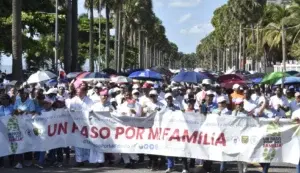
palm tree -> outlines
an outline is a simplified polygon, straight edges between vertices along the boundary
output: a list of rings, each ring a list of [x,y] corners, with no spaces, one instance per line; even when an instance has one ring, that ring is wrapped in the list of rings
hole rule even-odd
[[[71,63],[72,61],[71,56],[72,48],[71,50],[72,34],[72,0],[67,0],[67,13],[66,17],[67,23],[65,30],[64,37],[65,37],[64,46],[64,69],[68,74],[71,70]]]
[[[12,75],[14,80],[22,81],[23,80],[22,65],[22,41],[21,22],[21,15],[22,7],[21,9],[22,4],[22,0],[12,0]]]
[[[78,56],[78,0],[72,0],[72,56],[71,71],[73,71],[74,72],[79,70],[77,63],[78,64],[77,60]]]
[[[94,4],[93,0],[89,0],[89,6],[90,4],[89,9],[90,14],[89,27],[89,64],[90,72],[93,72],[94,70],[94,59],[93,55],[94,43],[93,34],[94,30],[93,26],[94,28],[94,18],[93,16]]]

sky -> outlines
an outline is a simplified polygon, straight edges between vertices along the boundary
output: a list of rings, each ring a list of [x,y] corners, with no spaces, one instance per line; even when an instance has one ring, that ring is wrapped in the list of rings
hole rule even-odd
[[[186,53],[190,53],[195,52],[197,46],[202,38],[209,34],[213,29],[211,22],[214,10],[227,2],[227,0],[153,0],[154,11],[156,15],[161,19],[166,30],[166,34],[169,40],[178,45],[179,51]],[[78,0],[78,13],[80,14],[89,12],[84,7],[84,0]],[[1,58],[2,65],[11,65],[11,57]],[[104,10],[100,13],[105,17],[105,12]],[[94,11],[94,16],[98,16],[97,11]],[[112,29],[110,34],[114,35],[114,29]]]
[[[169,40],[177,44],[179,51],[186,53],[190,53],[195,52],[197,46],[202,38],[209,34],[213,30],[213,26],[211,24],[211,20],[215,9],[221,6],[227,2],[227,0],[153,0],[154,11],[156,15],[161,19],[166,30],[166,34]],[[79,0],[79,14],[86,13],[88,12],[83,6],[84,0]],[[103,17],[106,12],[102,11]],[[95,11],[95,16],[99,16],[98,15]],[[112,34],[114,33],[114,30],[111,30]]]

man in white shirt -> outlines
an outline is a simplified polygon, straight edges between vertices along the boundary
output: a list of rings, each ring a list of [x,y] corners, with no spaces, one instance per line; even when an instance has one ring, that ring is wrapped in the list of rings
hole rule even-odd
[[[276,91],[276,95],[275,95],[270,98],[270,102],[269,103],[270,107],[274,109],[278,112],[278,116],[281,117],[286,117],[286,113],[289,109],[289,103],[287,98],[283,95],[282,90],[281,88],[277,88]]]
[[[158,100],[158,94],[156,90],[151,90],[149,94],[150,102],[150,103],[146,105],[147,106],[143,108],[143,113],[146,114],[150,114],[154,112],[159,111],[163,109],[165,105]]]
[[[198,94],[197,92],[196,97],[197,105],[201,105],[202,103],[202,99],[203,101],[206,97],[206,93],[210,88],[212,83],[210,79],[204,79],[202,82],[202,89]]]
[[[248,112],[252,112],[256,109],[254,108],[257,108],[257,104],[251,99],[251,91],[249,90],[244,90],[244,95],[245,97],[244,102],[243,106],[244,104],[244,110],[246,110]]]
[[[289,106],[291,110],[292,113],[299,109],[300,109],[300,92],[296,92],[295,95],[295,100],[292,101]]]
[[[215,94],[213,101],[214,103],[218,103],[218,101],[217,101],[219,97],[224,97],[226,101],[226,104],[229,105],[230,103],[228,95],[222,93],[222,90],[219,84],[216,84],[215,87],[215,92],[214,96]]]

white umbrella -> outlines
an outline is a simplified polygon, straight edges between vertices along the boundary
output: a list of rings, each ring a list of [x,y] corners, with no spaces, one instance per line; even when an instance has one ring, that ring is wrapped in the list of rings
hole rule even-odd
[[[113,77],[112,76],[111,81],[118,84],[123,83],[131,83],[132,81],[132,79],[124,76],[116,76],[118,77]]]
[[[37,83],[49,80],[58,76],[53,73],[49,71],[37,71],[37,72],[33,74],[28,78],[27,83],[30,84]]]

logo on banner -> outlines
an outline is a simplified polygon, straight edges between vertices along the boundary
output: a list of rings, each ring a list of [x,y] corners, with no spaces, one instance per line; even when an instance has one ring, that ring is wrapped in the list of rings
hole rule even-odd
[[[27,129],[26,132],[26,133],[29,137],[36,136],[40,136],[42,134],[42,130],[37,128],[33,128],[31,131],[31,129]]]
[[[11,143],[10,148],[12,152],[12,153],[16,153],[16,152],[18,148],[18,143],[16,142],[21,141],[23,140],[23,136],[20,130],[19,126],[18,119],[14,117],[11,117],[8,121],[7,125],[8,135],[9,142]]]
[[[249,136],[242,136],[242,140],[241,140],[243,144],[247,144],[249,141]]]
[[[270,160],[270,161],[274,159],[276,155],[276,148],[281,148],[282,146],[281,134],[279,124],[274,122],[270,122],[267,127],[267,136],[263,138],[263,145],[264,149],[263,156],[265,160]]]
[[[141,149],[148,150],[157,150],[158,148],[158,144],[140,144],[139,147],[139,149],[143,150]]]

